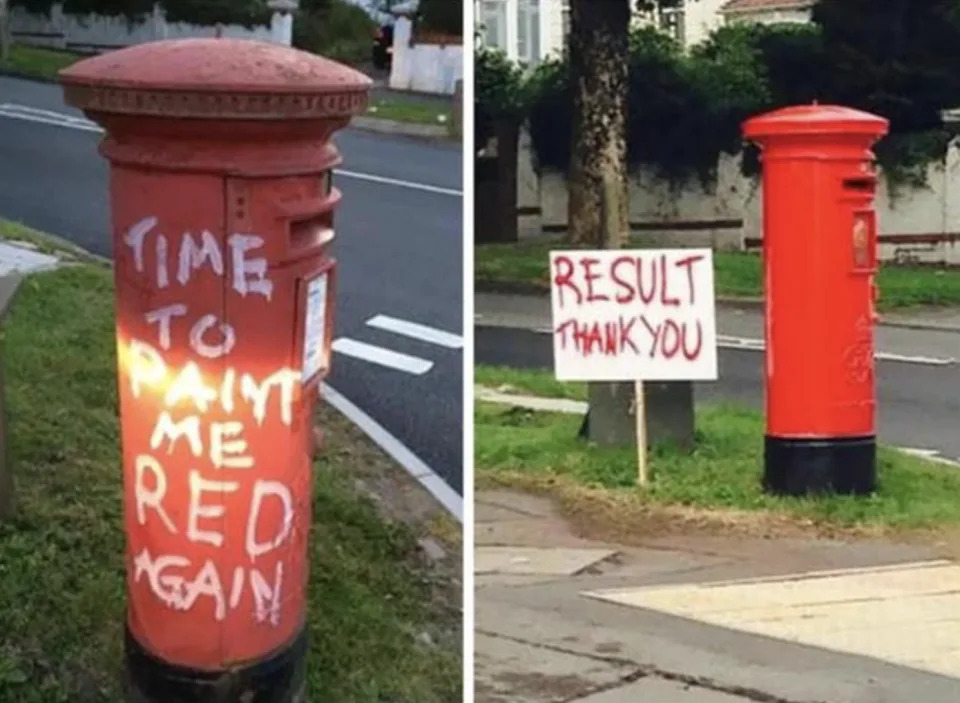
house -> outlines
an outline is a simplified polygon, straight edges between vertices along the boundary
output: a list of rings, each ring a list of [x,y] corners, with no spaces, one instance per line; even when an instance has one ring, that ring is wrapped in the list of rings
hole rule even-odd
[[[812,12],[817,0],[730,0],[719,10],[727,24],[745,23],[764,24],[789,23],[809,23],[812,19]]]
[[[676,7],[665,7],[645,13],[638,13],[635,21],[647,24],[653,24],[674,38],[685,48],[689,48],[707,39],[711,33],[724,24],[724,17],[719,11],[728,0],[681,0]]]
[[[475,20],[483,45],[502,49],[509,58],[530,68],[550,56],[558,56],[565,50],[570,29],[570,0],[475,0]],[[647,12],[634,10],[633,25],[654,25],[672,36],[683,46],[687,48],[702,42],[715,30],[724,24],[725,18],[721,10],[730,0],[684,0],[675,7],[659,9]]]
[[[502,50],[512,60],[532,68],[549,56],[558,56],[563,52],[569,30],[569,0],[475,0],[475,21],[482,45]]]

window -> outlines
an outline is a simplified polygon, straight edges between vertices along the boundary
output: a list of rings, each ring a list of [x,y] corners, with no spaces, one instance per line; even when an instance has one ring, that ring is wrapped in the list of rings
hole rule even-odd
[[[517,0],[517,53],[519,61],[527,65],[534,65],[540,61],[540,15],[539,0]]]
[[[666,8],[661,10],[660,15],[660,29],[675,39],[682,45],[685,43],[684,12],[682,6],[675,8]]]
[[[482,39],[485,46],[506,51],[506,0],[482,0],[479,22],[481,26]]]

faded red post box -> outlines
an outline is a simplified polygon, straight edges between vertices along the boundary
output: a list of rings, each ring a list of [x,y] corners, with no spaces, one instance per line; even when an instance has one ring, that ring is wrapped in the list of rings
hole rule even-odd
[[[763,176],[763,249],[765,292],[766,392],[766,422],[764,484],[769,492],[795,495],[825,492],[862,494],[874,491],[876,442],[875,411],[874,341],[877,256],[877,227],[873,203],[876,181],[872,145],[888,131],[888,120],[844,107],[811,105],[784,108],[746,121],[743,134],[762,148]]]
[[[191,39],[144,44],[81,61],[60,74],[66,99],[106,129],[99,151],[109,162],[116,291],[116,328],[127,555],[126,671],[129,700],[140,702],[235,701],[263,703],[305,701],[305,614],[311,503],[312,420],[320,381],[328,371],[335,264],[328,250],[334,235],[333,214],[340,196],[330,180],[340,158],[330,136],[368,105],[368,77],[326,59],[281,46],[227,39]]]

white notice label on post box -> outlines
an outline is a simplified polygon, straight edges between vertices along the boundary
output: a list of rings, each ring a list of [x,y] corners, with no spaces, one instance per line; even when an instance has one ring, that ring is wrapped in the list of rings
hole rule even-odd
[[[550,259],[555,375],[559,380],[600,381],[685,380],[716,380],[717,364],[712,251],[708,249],[651,249],[647,250],[551,251]]]
[[[304,337],[301,381],[306,382],[328,366],[328,351],[326,347],[326,335],[328,284],[328,276],[325,272],[309,281],[306,293],[306,307],[304,319]]]

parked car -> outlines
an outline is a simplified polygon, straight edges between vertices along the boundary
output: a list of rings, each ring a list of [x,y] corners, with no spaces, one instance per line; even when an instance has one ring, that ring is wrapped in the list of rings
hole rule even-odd
[[[376,69],[390,69],[392,57],[393,33],[393,26],[388,24],[379,27],[376,31],[374,35],[372,51],[372,60],[373,64]]]

